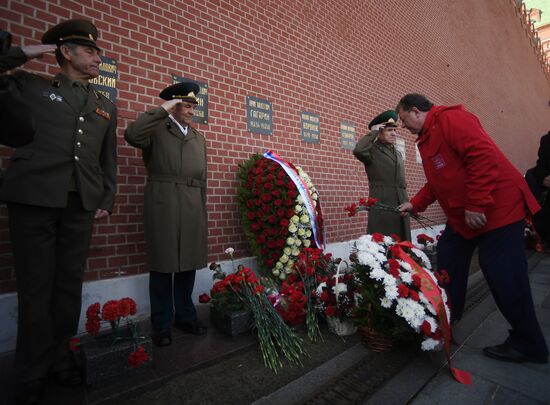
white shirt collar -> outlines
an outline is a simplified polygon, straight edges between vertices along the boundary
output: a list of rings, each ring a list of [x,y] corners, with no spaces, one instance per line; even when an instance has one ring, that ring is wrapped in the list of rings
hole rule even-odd
[[[179,128],[184,135],[187,135],[188,127],[188,126],[183,127],[170,113],[169,117]]]

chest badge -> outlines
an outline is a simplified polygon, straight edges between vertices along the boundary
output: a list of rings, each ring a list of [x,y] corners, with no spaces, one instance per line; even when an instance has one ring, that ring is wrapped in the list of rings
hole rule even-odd
[[[63,101],[63,97],[59,95],[52,92],[53,93],[49,93],[45,92],[44,95],[44,96],[49,98],[52,101],[61,102]]]
[[[436,170],[439,170],[447,166],[444,159],[442,155],[440,154],[438,154],[432,158],[432,161]]]

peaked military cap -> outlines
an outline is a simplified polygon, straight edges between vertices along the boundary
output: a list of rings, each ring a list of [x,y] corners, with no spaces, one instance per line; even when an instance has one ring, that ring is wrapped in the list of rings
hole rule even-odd
[[[199,85],[193,81],[184,81],[179,83],[174,84],[164,89],[160,94],[159,97],[165,100],[179,99],[196,104],[199,104],[196,97],[199,93],[200,89]]]
[[[398,116],[395,110],[388,110],[376,116],[369,124],[368,127],[370,129],[375,125],[383,124],[385,128],[386,127],[397,127],[397,124]]]
[[[42,37],[42,44],[55,44],[59,46],[67,42],[93,47],[100,50],[95,41],[98,39],[98,31],[94,24],[88,20],[72,19],[63,22],[49,29]]]

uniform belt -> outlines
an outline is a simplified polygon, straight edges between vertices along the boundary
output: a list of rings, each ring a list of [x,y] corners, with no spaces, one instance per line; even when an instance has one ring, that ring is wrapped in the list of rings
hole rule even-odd
[[[373,186],[392,187],[402,188],[406,188],[406,186],[402,184],[393,184],[382,182],[381,182],[372,181],[368,183]]]
[[[183,184],[192,187],[206,188],[206,181],[192,178],[188,177],[181,177],[162,175],[152,175],[148,177],[148,181],[157,182],[167,182],[172,183]]]

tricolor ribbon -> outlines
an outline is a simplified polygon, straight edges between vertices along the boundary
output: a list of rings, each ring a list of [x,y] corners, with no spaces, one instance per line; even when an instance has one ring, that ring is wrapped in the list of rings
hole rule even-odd
[[[315,244],[319,249],[324,250],[324,245],[321,227],[319,223],[312,197],[306,183],[301,179],[296,169],[293,168],[292,165],[283,159],[274,152],[270,150],[264,153],[263,157],[271,160],[279,164],[295,185],[304,202],[310,218]]]
[[[417,274],[421,280],[421,284],[420,289],[435,309],[437,313],[444,340],[444,349],[450,371],[456,380],[461,383],[467,385],[472,384],[472,378],[470,373],[466,371],[460,370],[451,366],[451,358],[449,352],[451,337],[451,329],[445,308],[440,289],[438,285],[431,276],[402,249],[403,247],[410,248],[414,248],[412,242],[404,241],[396,244],[393,252],[396,257],[410,265],[414,274]]]

